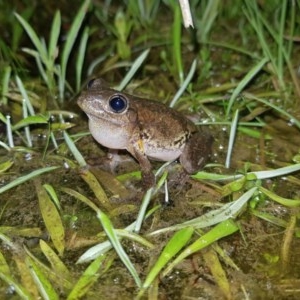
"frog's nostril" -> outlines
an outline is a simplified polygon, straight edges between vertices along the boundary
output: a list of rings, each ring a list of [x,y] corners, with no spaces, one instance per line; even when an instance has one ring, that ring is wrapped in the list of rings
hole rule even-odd
[[[123,96],[119,95],[115,95],[109,100],[109,104],[114,113],[122,113],[127,107],[127,101]]]

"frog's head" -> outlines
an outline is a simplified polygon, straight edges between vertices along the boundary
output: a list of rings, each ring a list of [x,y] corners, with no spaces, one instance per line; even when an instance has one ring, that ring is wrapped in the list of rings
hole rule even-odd
[[[106,121],[104,122],[110,121],[109,122],[123,126],[127,123],[135,122],[136,118],[136,113],[130,107],[130,96],[126,94],[119,92],[108,87],[104,80],[100,79],[92,79],[87,86],[87,90],[81,94],[77,102],[81,109],[86,113],[90,120],[101,122]]]

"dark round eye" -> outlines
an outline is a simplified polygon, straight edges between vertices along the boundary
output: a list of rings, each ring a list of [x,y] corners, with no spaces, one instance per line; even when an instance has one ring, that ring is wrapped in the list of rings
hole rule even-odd
[[[120,113],[124,111],[127,107],[127,101],[123,96],[119,95],[115,95],[109,100],[109,104],[113,111],[117,113]]]

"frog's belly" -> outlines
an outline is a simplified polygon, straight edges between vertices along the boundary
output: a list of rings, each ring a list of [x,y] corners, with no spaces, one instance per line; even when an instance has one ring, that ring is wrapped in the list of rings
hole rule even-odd
[[[145,153],[150,159],[162,161],[170,161],[175,160],[181,155],[182,151],[181,149],[173,149],[175,150],[167,149],[145,149]]]

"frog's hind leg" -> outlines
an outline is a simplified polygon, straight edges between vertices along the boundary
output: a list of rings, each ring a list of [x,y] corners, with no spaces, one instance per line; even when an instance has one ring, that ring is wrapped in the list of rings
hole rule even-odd
[[[213,137],[208,133],[201,131],[194,133],[187,143],[180,157],[180,162],[187,173],[192,174],[198,171],[204,167],[208,160],[210,156],[212,151]]]

